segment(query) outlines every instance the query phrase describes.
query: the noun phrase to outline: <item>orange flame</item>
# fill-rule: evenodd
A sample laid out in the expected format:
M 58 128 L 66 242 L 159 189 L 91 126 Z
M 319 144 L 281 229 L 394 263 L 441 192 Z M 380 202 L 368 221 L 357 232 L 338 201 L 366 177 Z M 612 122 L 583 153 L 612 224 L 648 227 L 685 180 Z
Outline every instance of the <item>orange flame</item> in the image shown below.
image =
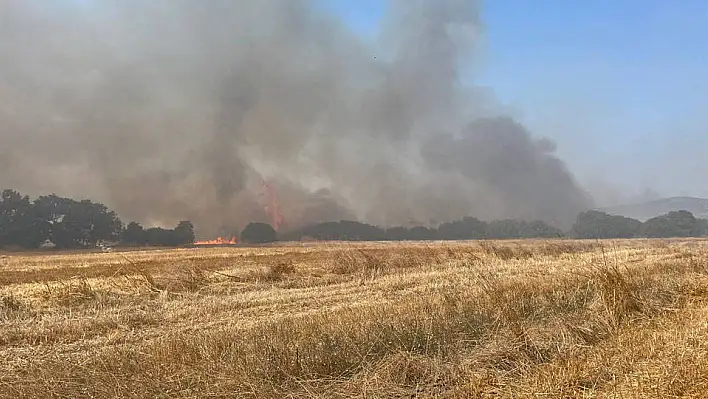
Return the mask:
M 267 202 L 265 206 L 264 206 L 266 214 L 271 220 L 271 225 L 274 230 L 278 231 L 281 224 L 283 223 L 284 219 L 277 199 L 277 195 L 275 189 L 267 182 L 263 181 L 263 187 Z
M 209 240 L 195 241 L 194 245 L 218 245 L 235 244 L 238 242 L 237 241 L 236 237 L 232 237 L 228 239 L 220 236 L 213 240 Z

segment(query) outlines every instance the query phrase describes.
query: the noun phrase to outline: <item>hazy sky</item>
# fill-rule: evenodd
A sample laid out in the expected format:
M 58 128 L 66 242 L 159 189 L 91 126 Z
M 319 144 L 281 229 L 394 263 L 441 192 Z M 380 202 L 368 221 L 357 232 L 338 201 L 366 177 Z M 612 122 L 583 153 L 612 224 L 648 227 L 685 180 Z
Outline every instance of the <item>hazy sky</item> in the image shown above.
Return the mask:
M 169 226 L 183 219 L 194 220 L 208 237 L 263 216 L 261 179 L 274 180 L 291 226 L 351 217 L 375 224 L 436 223 L 471 215 L 484 218 L 539 218 L 562 226 L 587 207 L 641 200 L 644 192 L 708 197 L 708 58 L 708 1 L 602 0 L 587 2 L 564 0 L 478 0 L 427 0 L 209 0 L 54 0 L 50 1 L 0 0 L 0 187 L 10 186 L 32 195 L 49 192 L 104 201 L 127 219 Z M 338 15 L 351 30 L 312 14 L 311 1 L 317 10 Z M 591 202 L 555 155 L 567 164 L 577 180 L 595 199 Z M 501 112 L 512 118 L 492 118 Z
M 105 203 L 126 219 L 153 225 L 172 226 L 180 220 L 192 220 L 203 237 L 238 231 L 250 221 L 269 221 L 262 186 L 264 179 L 277 189 L 284 230 L 331 220 L 354 219 L 383 226 L 437 224 L 467 216 L 492 219 L 542 220 L 567 229 L 579 213 L 596 204 L 579 186 L 556 155 L 554 142 L 532 134 L 516 120 L 521 106 L 508 110 L 483 87 L 469 85 L 482 83 L 493 88 L 504 76 L 491 76 L 495 43 L 483 40 L 480 3 L 473 0 L 380 0 L 378 9 L 367 3 L 318 0 L 59 0 L 52 1 L 0 0 L 0 187 L 12 187 L 34 196 L 50 192 L 75 198 L 91 198 Z M 537 131 L 565 138 L 571 135 L 548 128 Z M 328 10 L 344 16 L 344 25 L 327 14 Z M 517 65 L 533 55 L 514 53 Z M 502 88 L 500 102 L 509 103 L 508 93 Z M 568 117 L 577 125 L 577 113 L 565 112 Z M 538 88 L 547 93 L 555 84 Z
M 598 197 L 611 202 L 613 189 L 623 192 L 625 197 L 649 187 L 664 195 L 685 195 L 708 196 L 708 75 L 708 2 L 697 0 L 598 0 L 590 2 L 559 0 L 496 0 L 483 2 L 482 13 L 485 33 L 478 71 L 474 71 L 474 83 L 492 87 L 497 98 L 512 109 L 515 115 L 535 133 L 553 138 L 558 144 L 558 151 L 583 183 Z M 384 10 L 385 0 L 320 0 L 325 8 L 338 14 L 364 36 L 376 34 L 378 19 Z

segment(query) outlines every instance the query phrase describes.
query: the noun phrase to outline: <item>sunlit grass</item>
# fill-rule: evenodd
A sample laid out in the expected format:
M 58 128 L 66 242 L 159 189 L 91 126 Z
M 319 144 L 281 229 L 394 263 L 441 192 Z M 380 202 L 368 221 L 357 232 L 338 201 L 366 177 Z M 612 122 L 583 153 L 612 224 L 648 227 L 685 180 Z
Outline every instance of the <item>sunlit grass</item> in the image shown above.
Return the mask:
M 708 390 L 708 305 L 708 243 L 700 240 L 635 240 L 611 242 L 557 240 L 551 241 L 317 244 L 254 248 L 221 248 L 99 253 L 4 255 L 0 269 L 0 397 L 537 397 L 693 397 Z

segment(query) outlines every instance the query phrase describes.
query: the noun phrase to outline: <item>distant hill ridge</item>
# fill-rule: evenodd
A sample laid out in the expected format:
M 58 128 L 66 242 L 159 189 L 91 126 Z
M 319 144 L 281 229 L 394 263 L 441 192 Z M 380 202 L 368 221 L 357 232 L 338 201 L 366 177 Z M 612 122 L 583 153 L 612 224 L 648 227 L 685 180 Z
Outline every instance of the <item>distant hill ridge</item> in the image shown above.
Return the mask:
M 597 210 L 613 215 L 623 216 L 643 221 L 674 211 L 685 210 L 691 212 L 696 218 L 708 219 L 708 199 L 692 197 L 671 197 L 635 204 L 629 204 L 609 207 L 599 208 Z

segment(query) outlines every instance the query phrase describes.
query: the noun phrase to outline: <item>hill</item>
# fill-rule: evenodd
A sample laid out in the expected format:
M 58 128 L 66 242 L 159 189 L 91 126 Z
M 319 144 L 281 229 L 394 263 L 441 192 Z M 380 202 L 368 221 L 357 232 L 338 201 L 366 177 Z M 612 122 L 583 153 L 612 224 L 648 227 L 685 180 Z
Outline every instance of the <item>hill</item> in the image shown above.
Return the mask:
M 637 204 L 630 204 L 596 209 L 612 215 L 617 215 L 632 218 L 642 221 L 674 211 L 685 210 L 690 212 L 698 218 L 708 219 L 708 199 L 691 197 L 670 197 Z

